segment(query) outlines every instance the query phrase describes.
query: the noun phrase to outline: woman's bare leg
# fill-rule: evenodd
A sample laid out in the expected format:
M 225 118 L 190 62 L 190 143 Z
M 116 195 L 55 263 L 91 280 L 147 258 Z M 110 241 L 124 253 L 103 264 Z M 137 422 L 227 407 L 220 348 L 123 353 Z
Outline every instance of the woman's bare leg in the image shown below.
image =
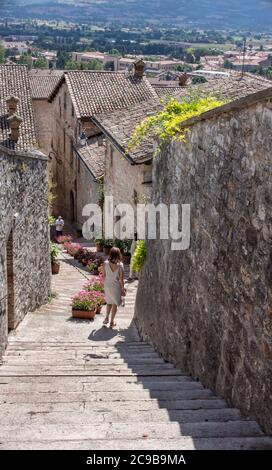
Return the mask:
M 103 323 L 103 324 L 107 324 L 109 322 L 109 318 L 111 310 L 113 306 L 111 304 L 107 304 L 106 309 L 106 317 Z
M 114 324 L 115 326 L 114 321 L 117 311 L 117 305 L 112 305 L 111 316 L 110 326 L 114 326 Z

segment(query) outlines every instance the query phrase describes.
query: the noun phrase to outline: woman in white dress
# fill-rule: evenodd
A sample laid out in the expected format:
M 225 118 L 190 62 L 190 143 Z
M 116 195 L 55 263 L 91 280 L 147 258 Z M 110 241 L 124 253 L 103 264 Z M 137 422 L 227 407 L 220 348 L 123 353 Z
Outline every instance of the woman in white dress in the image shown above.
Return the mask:
M 118 306 L 120 306 L 122 301 L 121 297 L 125 295 L 124 282 L 124 269 L 123 264 L 121 261 L 121 253 L 119 248 L 114 247 L 110 249 L 109 259 L 105 261 L 102 267 L 102 274 L 104 279 L 104 283 L 105 295 L 107 306 L 106 317 L 103 323 L 105 325 L 109 323 L 109 317 L 110 319 L 110 326 L 111 328 L 115 326 L 114 320 L 116 315 Z

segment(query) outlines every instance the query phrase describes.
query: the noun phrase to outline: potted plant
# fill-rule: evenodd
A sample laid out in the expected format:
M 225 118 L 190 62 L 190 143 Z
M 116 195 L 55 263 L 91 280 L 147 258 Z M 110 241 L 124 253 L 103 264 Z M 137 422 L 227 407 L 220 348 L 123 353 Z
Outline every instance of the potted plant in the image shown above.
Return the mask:
M 96 291 L 92 291 L 93 296 L 96 303 L 96 314 L 100 314 L 101 313 L 102 305 L 106 304 L 105 303 L 105 296 L 102 292 Z
M 94 296 L 92 292 L 85 291 L 81 291 L 73 297 L 72 302 L 72 315 L 74 318 L 93 319 L 95 318 L 97 307 L 97 301 Z
M 130 264 L 131 256 L 130 250 L 131 248 L 132 241 L 130 240 L 123 240 L 123 260 L 124 264 Z
M 105 244 L 105 240 L 103 239 L 97 239 L 95 240 L 96 246 L 96 251 L 99 252 L 103 252 L 104 244 Z
M 102 293 L 104 293 L 104 285 L 102 279 L 99 277 L 101 276 L 96 276 L 94 277 L 88 281 L 88 283 L 84 286 L 84 290 L 89 291 L 94 291 Z
M 50 242 L 50 246 L 51 264 L 52 274 L 58 274 L 60 269 L 60 262 L 57 261 L 57 259 L 59 252 L 60 251 L 58 246 L 56 243 Z

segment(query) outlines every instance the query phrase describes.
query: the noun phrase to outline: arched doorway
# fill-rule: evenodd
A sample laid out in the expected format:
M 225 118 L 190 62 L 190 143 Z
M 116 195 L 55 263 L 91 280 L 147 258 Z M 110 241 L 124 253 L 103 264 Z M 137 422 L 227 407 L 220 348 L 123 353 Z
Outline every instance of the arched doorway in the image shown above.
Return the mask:
M 71 222 L 74 222 L 75 220 L 75 204 L 74 195 L 73 191 L 70 191 L 70 218 Z
M 14 283 L 15 279 L 14 270 L 13 247 L 13 233 L 11 230 L 7 243 L 6 247 L 6 251 L 7 281 L 7 307 L 8 327 L 8 331 L 12 330 L 16 327 L 15 316 L 15 294 Z

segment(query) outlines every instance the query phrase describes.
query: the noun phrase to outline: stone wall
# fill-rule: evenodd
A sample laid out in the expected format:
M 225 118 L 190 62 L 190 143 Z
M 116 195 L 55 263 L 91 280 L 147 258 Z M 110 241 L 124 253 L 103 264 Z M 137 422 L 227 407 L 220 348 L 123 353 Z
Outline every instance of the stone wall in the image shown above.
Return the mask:
M 136 165 L 131 165 L 123 155 L 108 141 L 107 143 L 105 165 L 105 195 L 112 196 L 115 204 L 119 204 L 128 203 L 135 207 L 135 202 L 144 203 L 150 199 L 151 191 L 151 184 L 143 184 L 145 179 L 145 173 L 152 171 L 151 166 L 146 164 Z
M 148 257 L 140 277 L 135 319 L 142 336 L 155 346 L 165 359 L 172 361 L 224 397 L 232 404 L 239 407 L 245 415 L 255 417 L 267 432 L 272 432 L 272 216 L 272 183 L 271 160 L 272 138 L 272 98 L 257 102 L 242 100 L 241 107 L 226 105 L 226 112 L 219 115 L 211 111 L 207 120 L 196 119 L 196 123 L 188 125 L 187 144 L 173 142 L 164 148 L 160 156 L 155 160 L 153 178 L 153 199 L 155 203 L 191 203 L 191 247 L 185 251 L 171 251 L 169 240 L 148 241 Z
M 50 291 L 50 282 L 51 276 L 50 269 L 48 219 L 47 184 L 47 159 L 39 152 L 24 154 L 8 151 L 0 147 L 0 357 L 3 352 L 7 342 L 8 329 L 14 329 L 23 318 L 28 311 L 32 311 L 42 304 L 47 302 Z

